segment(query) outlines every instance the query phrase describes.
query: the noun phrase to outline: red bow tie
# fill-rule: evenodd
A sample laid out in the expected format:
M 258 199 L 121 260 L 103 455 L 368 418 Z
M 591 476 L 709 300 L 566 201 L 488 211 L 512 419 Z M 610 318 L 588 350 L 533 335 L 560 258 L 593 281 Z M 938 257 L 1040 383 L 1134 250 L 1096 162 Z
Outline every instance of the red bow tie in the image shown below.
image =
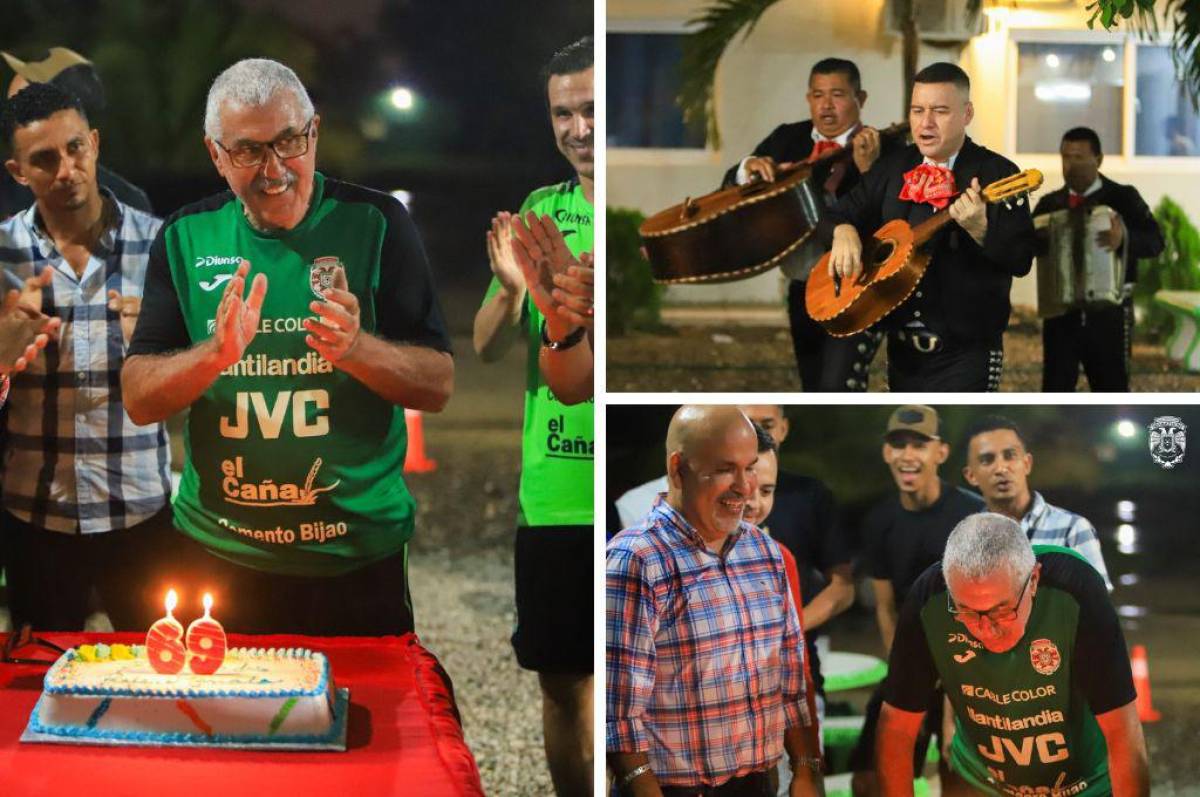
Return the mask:
M 924 163 L 904 174 L 904 184 L 899 195 L 899 199 L 919 203 L 927 203 L 940 210 L 947 207 L 956 190 L 953 174 L 948 168 Z
M 815 142 L 809 157 L 807 158 L 807 162 L 814 162 L 829 153 L 842 149 L 842 146 L 835 141 L 827 140 L 821 140 Z
M 1069 193 L 1068 198 L 1068 208 L 1073 209 L 1082 206 L 1086 200 L 1085 196 L 1073 193 Z

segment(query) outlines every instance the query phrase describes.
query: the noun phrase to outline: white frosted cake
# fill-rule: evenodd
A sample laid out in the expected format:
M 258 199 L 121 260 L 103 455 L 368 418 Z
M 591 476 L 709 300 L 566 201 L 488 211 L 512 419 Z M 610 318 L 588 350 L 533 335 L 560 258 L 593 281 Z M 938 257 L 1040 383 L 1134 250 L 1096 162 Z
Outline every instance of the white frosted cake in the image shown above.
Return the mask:
M 347 690 L 336 690 L 328 661 L 324 654 L 302 649 L 230 649 L 216 673 L 201 676 L 186 669 L 178 674 L 161 674 L 152 669 L 143 646 L 96 645 L 67 650 L 45 675 L 43 692 L 32 714 L 23 740 L 135 745 L 208 746 L 285 749 L 345 749 Z

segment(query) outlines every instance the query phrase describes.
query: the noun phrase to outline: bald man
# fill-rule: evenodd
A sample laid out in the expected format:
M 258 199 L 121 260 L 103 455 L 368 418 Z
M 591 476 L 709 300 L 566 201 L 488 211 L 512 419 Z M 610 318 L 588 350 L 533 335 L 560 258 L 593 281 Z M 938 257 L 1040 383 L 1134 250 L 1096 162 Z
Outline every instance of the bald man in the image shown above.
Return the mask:
M 620 792 L 627 795 L 773 795 L 775 767 L 785 750 L 793 773 L 790 795 L 824 794 L 821 767 L 813 736 L 804 732 L 813 720 L 807 707 L 803 673 L 803 639 L 778 545 L 742 518 L 747 504 L 757 486 L 758 445 L 755 430 L 746 415 L 733 406 L 683 406 L 669 425 L 666 450 L 667 490 L 641 522 L 615 536 L 607 547 L 606 749 Z

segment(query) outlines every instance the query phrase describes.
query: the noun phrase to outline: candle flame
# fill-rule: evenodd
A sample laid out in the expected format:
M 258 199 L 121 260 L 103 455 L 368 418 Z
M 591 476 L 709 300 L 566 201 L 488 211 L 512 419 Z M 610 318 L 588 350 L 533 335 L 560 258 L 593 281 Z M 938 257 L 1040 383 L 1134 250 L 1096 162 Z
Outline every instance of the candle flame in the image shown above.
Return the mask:
M 205 612 L 205 616 L 208 616 L 212 607 L 213 603 L 212 597 L 210 593 L 205 593 L 203 597 L 203 604 Z
M 165 604 L 169 615 L 177 605 L 177 595 L 174 589 L 170 589 L 167 594 L 166 600 Z

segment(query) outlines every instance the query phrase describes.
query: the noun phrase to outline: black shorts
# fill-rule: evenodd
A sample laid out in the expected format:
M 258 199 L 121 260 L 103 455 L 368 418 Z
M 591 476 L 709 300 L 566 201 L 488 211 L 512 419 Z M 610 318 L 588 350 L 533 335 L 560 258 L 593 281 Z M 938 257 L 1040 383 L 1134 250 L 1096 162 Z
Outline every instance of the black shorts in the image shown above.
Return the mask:
M 515 587 L 517 620 L 511 642 L 521 668 L 543 673 L 588 674 L 593 673 L 593 583 L 593 527 L 588 526 L 517 527 L 515 552 Z

